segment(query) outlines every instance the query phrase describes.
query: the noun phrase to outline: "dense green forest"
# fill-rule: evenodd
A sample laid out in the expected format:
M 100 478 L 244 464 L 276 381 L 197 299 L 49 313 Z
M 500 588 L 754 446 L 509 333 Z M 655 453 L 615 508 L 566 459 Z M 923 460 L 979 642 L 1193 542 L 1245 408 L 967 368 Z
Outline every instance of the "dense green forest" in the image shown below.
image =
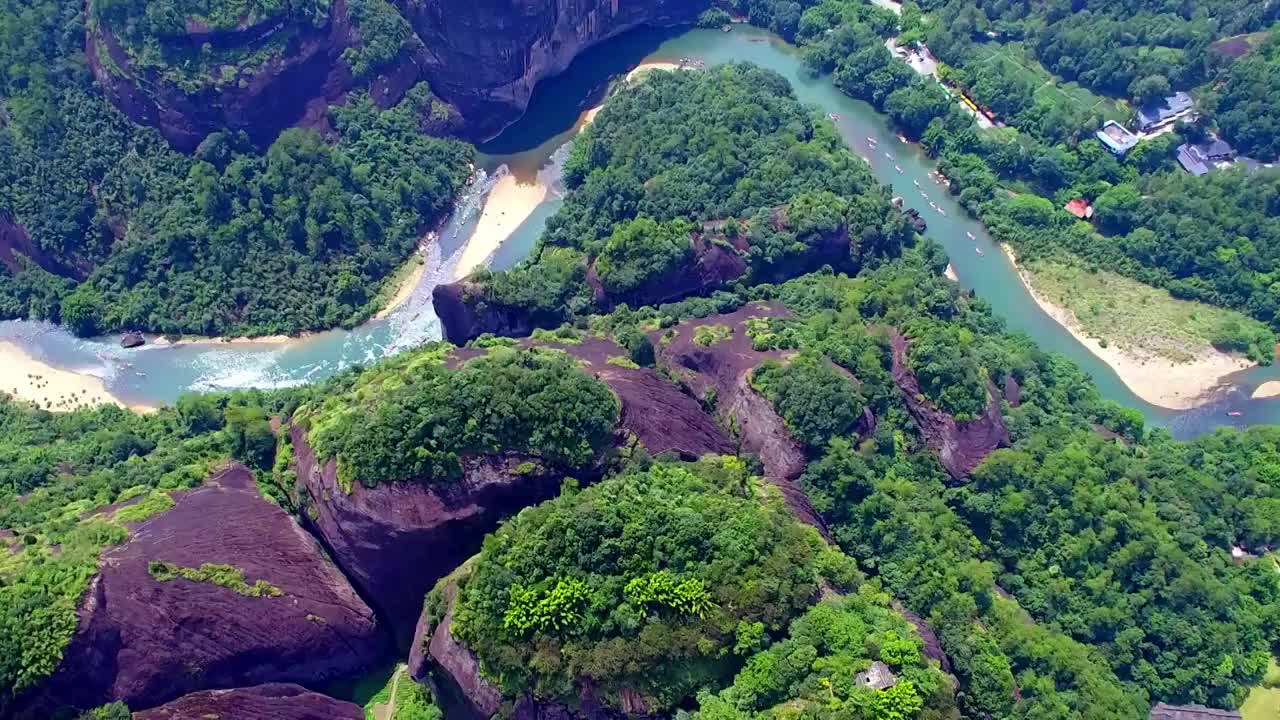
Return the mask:
M 1238 566 L 1226 552 L 1236 542 L 1257 548 L 1271 539 L 1274 525 L 1262 516 L 1275 506 L 1277 487 L 1269 479 L 1276 443 L 1267 430 L 1227 431 L 1190 443 L 1173 442 L 1164 431 L 1146 431 L 1138 414 L 1102 400 L 1076 367 L 1061 357 L 1044 354 L 1023 337 L 1005 335 L 981 302 L 967 299 L 938 274 L 943 259 L 899 261 L 852 279 L 821 274 L 650 310 L 626 311 L 622 320 L 592 320 L 592 327 L 616 328 L 619 322 L 662 325 L 687 317 L 728 310 L 750 299 L 781 299 L 797 318 L 772 320 L 752 333 L 758 347 L 801 351 L 788 366 L 764 365 L 753 382 L 772 400 L 814 457 L 803 483 L 844 549 L 910 609 L 932 620 L 966 690 L 960 704 L 974 713 L 1003 717 L 1137 717 L 1147 701 L 1195 702 L 1234 707 L 1260 677 L 1277 638 L 1279 585 L 1267 559 Z M 886 327 L 913 328 L 915 338 L 955 338 L 965 352 L 932 356 L 930 367 L 942 387 L 1018 381 L 1021 402 L 1002 407 L 1015 447 L 998 451 L 964 485 L 953 489 L 905 406 L 891 375 Z M 849 375 L 857 379 L 857 392 L 878 420 L 874 434 L 858 438 L 838 416 L 826 428 L 812 423 L 850 395 Z M 832 362 L 845 372 L 822 371 Z
M 475 359 L 454 370 L 445 368 L 439 348 L 396 358 L 361 376 L 354 386 L 342 394 L 332 394 L 319 403 L 299 409 L 293 419 L 308 428 L 308 439 L 321 459 L 337 458 L 338 478 L 349 488 L 357 481 L 369 487 L 385 482 L 410 478 L 425 482 L 444 482 L 461 478 L 463 454 L 524 453 L 567 469 L 589 465 L 610 442 L 619 411 L 618 401 L 603 384 L 582 374 L 569 357 L 549 351 L 518 351 L 500 348 L 493 355 Z
M 1215 120 L 1225 136 L 1233 142 L 1241 152 L 1266 160 L 1280 160 L 1280 103 L 1275 102 L 1280 93 L 1280 32 L 1272 31 L 1262 46 L 1231 66 L 1224 82 L 1214 97 L 1216 104 Z
M 818 120 L 796 100 L 786 81 L 775 73 L 747 65 L 727 65 L 703 72 L 654 73 L 612 98 L 596 120 L 576 139 L 563 172 L 571 191 L 563 207 L 552 216 L 534 254 L 511 272 L 476 272 L 483 302 L 526 308 L 550 318 L 565 318 L 597 307 L 585 271 L 590 259 L 604 287 L 621 295 L 657 281 L 688 263 L 690 230 L 708 221 L 724 221 L 714 242 L 727 246 L 735 239 L 745 239 L 751 247 L 742 254 L 752 275 L 763 279 L 786 271 L 824 238 L 844 226 L 858 241 L 850 244 L 848 261 L 852 264 L 895 255 L 912 234 L 909 224 L 888 205 L 888 197 L 862 162 L 845 145 L 828 122 Z M 786 205 L 785 217 L 774 211 Z
M 0 317 L 62 321 L 78 334 L 128 330 L 219 335 L 290 333 L 358 324 L 375 312 L 380 286 L 409 257 L 424 230 L 441 218 L 469 173 L 471 147 L 422 135 L 421 124 L 440 105 L 424 84 L 413 90 L 397 108 L 380 113 L 366 96 L 329 111 L 340 138 L 335 144 L 308 130 L 288 130 L 263 154 L 239 134 L 213 134 L 190 157 L 171 150 L 154 130 L 133 126 L 96 91 L 83 54 L 84 19 L 77 7 L 58 2 L 0 4 L 0 93 L 5 111 L 0 122 L 0 216 L 9 217 L 29 233 L 37 262 L 0 270 Z M 95 12 L 137 16 L 142 3 L 95 3 Z M 291 4 L 259 3 L 254 13 L 303 12 Z M 146 3 L 148 22 L 168 23 L 160 4 Z M 322 12 L 326 3 L 305 12 Z
M 689 466 L 660 463 L 620 475 L 583 491 L 573 491 L 518 516 L 490 538 L 469 568 L 456 604 L 453 634 L 476 652 L 485 673 L 511 698 L 530 691 L 544 697 L 571 697 L 580 678 L 591 677 L 598 692 L 614 704 L 623 688 L 642 694 L 652 711 L 668 711 L 700 687 L 722 685 L 747 655 L 805 610 L 822 583 L 847 588 L 859 580 L 854 564 L 825 545 L 816 532 L 792 517 L 777 494 L 762 502 L 760 481 L 749 477 L 742 462 L 724 457 Z M 428 600 L 428 613 L 438 619 L 444 615 L 441 587 Z
M 603 690 L 641 687 L 668 708 L 697 693 L 700 714 L 773 716 L 790 703 L 835 702 L 868 719 L 950 717 L 953 710 L 996 717 L 1138 718 L 1154 700 L 1234 706 L 1259 678 L 1280 634 L 1280 585 L 1267 557 L 1232 564 L 1228 547 L 1261 548 L 1275 541 L 1280 453 L 1274 429 L 1226 430 L 1187 444 L 1143 427 L 1139 414 L 1104 401 L 1078 367 L 1002 330 L 985 306 L 941 277 L 942 253 L 927 242 L 904 257 L 853 278 L 827 273 L 590 319 L 589 329 L 617 336 L 773 298 L 793 313 L 753 327 L 755 346 L 800 354 L 757 370 L 751 380 L 804 442 L 812 461 L 801 481 L 853 565 L 792 518 L 737 458 L 713 458 L 689 466 L 632 456 L 620 476 L 526 512 L 489 540 L 463 587 L 458 630 L 500 686 L 562 696 L 584 672 Z M 175 407 L 143 418 L 115 408 L 55 414 L 3 402 L 3 542 L 19 551 L 1 566 L 5 688 L 18 691 L 50 672 L 71 630 L 75 604 L 101 547 L 125 540 L 123 524 L 168 508 L 166 490 L 192 486 L 226 458 L 241 458 L 271 476 L 275 443 L 265 418 L 288 412 L 339 447 L 356 433 L 373 449 L 348 456 L 360 479 L 417 473 L 393 447 L 399 434 L 383 431 L 419 412 L 423 425 L 405 436 L 448 438 L 431 427 L 461 431 L 438 447 L 504 450 L 505 425 L 483 430 L 485 418 L 520 417 L 517 442 L 547 438 L 535 454 L 574 453 L 614 422 L 617 400 L 555 353 L 494 349 L 452 371 L 443 361 L 448 348 L 436 345 L 312 387 L 264 393 L 184 397 Z M 1019 383 L 1019 403 L 1001 405 L 1014 447 L 997 451 L 959 487 L 944 474 L 890 373 L 889 328 L 910 337 L 940 388 Z M 921 642 L 886 605 L 889 595 L 934 627 L 961 683 L 957 695 L 921 655 Z M 885 662 L 899 678 L 894 692 L 877 695 L 847 683 L 873 660 Z M 852 594 L 812 607 L 820 577 Z M 863 407 L 876 417 L 875 430 L 859 429 L 849 411 Z M 457 402 L 479 425 L 448 420 Z M 93 511 L 136 496 L 144 499 L 119 511 Z M 950 402 L 945 391 L 927 396 L 940 405 Z M 955 343 L 965 352 L 926 350 Z
M 965 53 L 967 44 L 995 39 L 1001 41 L 1024 40 L 1044 66 L 1059 77 L 1078 82 L 1105 95 L 1148 100 L 1167 94 L 1168 88 L 1183 89 L 1203 83 L 1227 60 L 1209 47 L 1213 41 L 1233 35 L 1261 30 L 1280 17 L 1277 7 L 1264 0 L 1195 0 L 1184 2 L 1106 0 L 1072 5 L 1043 0 L 1015 3 L 977 3 L 966 0 L 923 0 L 919 6 L 936 19 L 928 38 L 930 47 L 949 63 Z

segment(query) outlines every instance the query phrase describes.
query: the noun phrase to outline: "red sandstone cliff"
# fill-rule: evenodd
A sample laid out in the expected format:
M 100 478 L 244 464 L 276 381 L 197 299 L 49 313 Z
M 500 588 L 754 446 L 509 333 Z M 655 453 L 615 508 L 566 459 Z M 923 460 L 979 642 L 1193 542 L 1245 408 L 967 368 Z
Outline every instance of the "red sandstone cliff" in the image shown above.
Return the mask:
M 89 708 L 118 700 L 143 709 L 194 691 L 277 682 L 315 683 L 355 674 L 376 663 L 388 644 L 372 613 L 315 542 L 285 511 L 258 495 L 251 471 L 234 464 L 194 490 L 174 492 L 175 507 L 131 527 L 130 539 L 122 546 L 104 551 L 95 577 L 81 602 L 78 627 L 55 673 L 32 693 L 18 701 L 16 717 L 24 719 L 51 718 L 58 707 Z M 231 565 L 241 570 L 248 584 L 262 579 L 281 591 L 279 596 L 250 597 L 218 584 L 181 578 L 161 581 L 152 576 L 148 566 L 156 560 L 191 569 L 206 563 Z

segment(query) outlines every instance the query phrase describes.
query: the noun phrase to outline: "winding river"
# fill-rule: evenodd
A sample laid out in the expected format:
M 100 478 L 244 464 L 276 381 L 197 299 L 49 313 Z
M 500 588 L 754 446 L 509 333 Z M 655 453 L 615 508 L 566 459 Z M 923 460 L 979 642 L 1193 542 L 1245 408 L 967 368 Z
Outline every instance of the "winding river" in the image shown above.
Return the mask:
M 251 387 L 283 387 L 315 381 L 356 364 L 365 364 L 442 336 L 431 305 L 431 290 L 438 282 L 448 282 L 496 177 L 508 171 L 524 182 L 543 182 L 550 188 L 546 198 L 494 253 L 490 264 L 499 269 L 512 266 L 528 254 L 546 221 L 563 203 L 556 182 L 558 153 L 583 124 L 585 111 L 602 101 L 610 82 L 642 62 L 673 62 L 688 58 L 711 65 L 744 60 L 772 69 L 790 80 L 799 99 L 838 117 L 837 126 L 849 145 L 868 160 L 876 176 L 914 202 L 928 221 L 928 235 L 946 247 L 961 286 L 976 291 L 1013 330 L 1024 332 L 1043 348 L 1064 353 L 1093 376 L 1105 397 L 1141 410 L 1150 423 L 1169 427 L 1177 437 L 1193 436 L 1230 422 L 1238 425 L 1280 422 L 1280 401 L 1249 400 L 1249 393 L 1264 380 L 1280 378 L 1280 367 L 1256 368 L 1233 375 L 1230 387 L 1206 405 L 1188 411 L 1172 411 L 1147 404 L 1130 392 L 1115 373 L 1039 309 L 1019 280 L 1016 270 L 979 223 L 971 218 L 928 174 L 935 166 L 918 146 L 903 144 L 885 116 L 837 91 L 827 78 L 808 77 L 794 48 L 769 33 L 738 25 L 731 33 L 709 30 L 632 32 L 582 54 L 564 74 L 540 84 L 524 118 L 481 147 L 480 171 L 426 255 L 427 269 L 411 297 L 387 316 L 352 330 L 335 330 L 285 342 L 152 344 L 135 350 L 121 350 L 115 337 L 81 340 L 47 323 L 20 321 L 0 322 L 0 340 L 14 341 L 35 358 L 56 367 L 101 376 L 108 390 L 128 404 L 155 405 L 171 402 L 185 392 Z M 947 215 L 940 215 L 919 199 L 915 181 Z M 870 150 L 867 137 L 876 139 L 879 150 Z

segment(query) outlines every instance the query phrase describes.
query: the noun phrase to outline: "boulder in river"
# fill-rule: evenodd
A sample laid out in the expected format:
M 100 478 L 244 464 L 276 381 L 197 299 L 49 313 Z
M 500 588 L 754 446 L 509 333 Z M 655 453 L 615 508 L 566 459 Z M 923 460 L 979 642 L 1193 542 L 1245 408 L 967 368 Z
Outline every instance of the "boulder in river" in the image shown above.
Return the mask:
M 77 628 L 54 674 L 16 704 L 19 720 L 53 718 L 59 708 L 90 708 L 120 700 L 136 708 L 152 707 L 194 691 L 277 682 L 317 683 L 353 675 L 379 662 L 389 645 L 371 611 L 318 545 L 283 509 L 258 495 L 252 472 L 240 465 L 230 465 L 198 488 L 173 493 L 173 508 L 130 526 L 130 537 L 123 545 L 105 550 L 79 608 Z
M 123 335 L 120 341 L 121 347 L 128 349 L 130 349 L 142 346 L 146 343 L 145 338 L 141 333 L 135 332 L 130 332 Z

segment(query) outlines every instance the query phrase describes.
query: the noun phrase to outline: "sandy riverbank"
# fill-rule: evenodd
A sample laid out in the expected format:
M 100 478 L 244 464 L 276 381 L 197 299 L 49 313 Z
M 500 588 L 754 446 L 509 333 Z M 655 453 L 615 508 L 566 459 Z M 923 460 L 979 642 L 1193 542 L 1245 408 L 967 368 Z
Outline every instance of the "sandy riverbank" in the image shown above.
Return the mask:
M 408 271 L 400 274 L 396 291 L 389 302 L 374 315 L 374 319 L 384 319 L 400 306 L 409 300 L 420 283 L 426 271 L 426 264 L 419 252 L 415 251 L 409 262 L 410 264 Z
M 646 73 L 657 70 L 667 71 L 679 70 L 681 66 L 677 63 L 665 62 L 652 62 L 648 63 L 644 63 L 631 70 L 625 78 L 629 82 Z
M 1154 355 L 1116 347 L 1104 347 L 1100 341 L 1085 334 L 1075 316 L 1069 309 L 1055 304 L 1038 294 L 1024 271 L 1017 264 L 1016 257 L 1010 247 L 1002 245 L 1004 252 L 1015 265 L 1021 282 L 1042 310 L 1066 329 L 1093 354 L 1108 364 L 1133 393 L 1148 403 L 1170 409 L 1188 409 L 1203 403 L 1207 394 L 1219 387 L 1226 376 L 1255 365 L 1246 359 L 1220 352 L 1207 345 L 1191 362 L 1177 363 Z
M 463 279 L 489 259 L 507 239 L 536 209 L 545 199 L 548 192 L 547 187 L 538 182 L 524 183 L 508 173 L 500 178 L 488 194 L 475 230 L 467 241 L 453 272 L 454 282 Z M 655 62 L 638 65 L 627 74 L 625 81 L 630 82 L 648 72 L 677 70 L 680 66 L 676 63 Z M 579 131 L 591 123 L 603 108 L 603 104 L 585 112 L 577 125 Z
M 487 195 L 483 209 L 475 230 L 467 241 L 453 272 L 453 281 L 464 279 L 475 269 L 485 263 L 501 245 L 534 211 L 544 200 L 548 192 L 547 187 L 539 183 L 521 183 L 511 173 L 501 176 Z
M 32 402 L 41 408 L 56 411 L 67 411 L 109 404 L 126 407 L 123 403 L 106 390 L 104 382 L 100 378 L 84 373 L 73 372 L 52 367 L 30 356 L 18 346 L 10 342 L 0 340 L 0 367 L 4 368 L 0 376 L 0 391 L 18 399 Z M 131 409 L 141 412 L 153 410 L 142 405 Z
M 1263 383 L 1256 388 L 1251 395 L 1251 399 L 1271 399 L 1280 397 L 1280 381 L 1272 380 Z
M 944 276 L 948 279 L 954 282 L 958 282 L 959 278 L 952 264 L 948 263 L 946 267 L 944 272 Z

